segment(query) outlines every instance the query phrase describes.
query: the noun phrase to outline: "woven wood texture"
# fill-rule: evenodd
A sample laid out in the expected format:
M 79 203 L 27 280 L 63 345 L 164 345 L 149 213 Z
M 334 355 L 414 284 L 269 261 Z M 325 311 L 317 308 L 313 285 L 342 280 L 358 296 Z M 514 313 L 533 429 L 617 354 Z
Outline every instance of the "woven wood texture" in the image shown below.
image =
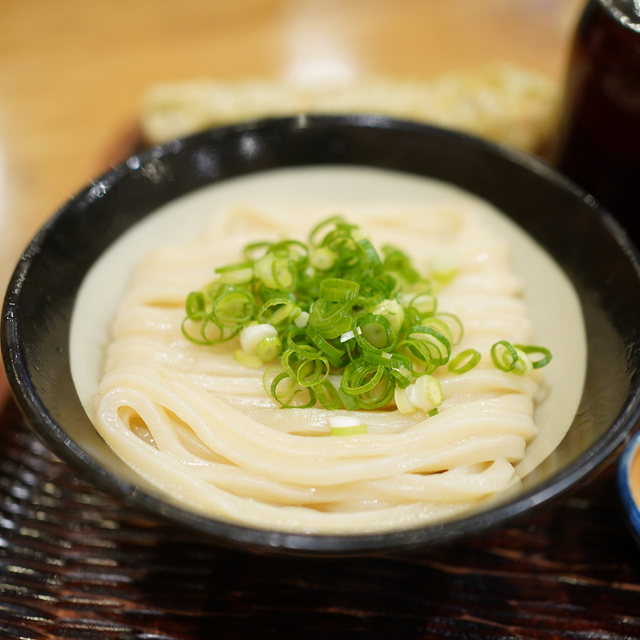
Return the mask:
M 618 640 L 640 637 L 640 552 L 626 529 L 617 500 L 611 468 L 561 501 L 539 511 L 528 520 L 462 544 L 435 551 L 391 557 L 319 560 L 269 557 L 217 548 L 163 524 L 140 517 L 84 483 L 50 452 L 24 423 L 14 405 L 8 402 L 0 417 L 0 638 L 113 640 L 260 639 L 344 639 L 355 640 L 451 638 L 479 639 L 554 638 Z

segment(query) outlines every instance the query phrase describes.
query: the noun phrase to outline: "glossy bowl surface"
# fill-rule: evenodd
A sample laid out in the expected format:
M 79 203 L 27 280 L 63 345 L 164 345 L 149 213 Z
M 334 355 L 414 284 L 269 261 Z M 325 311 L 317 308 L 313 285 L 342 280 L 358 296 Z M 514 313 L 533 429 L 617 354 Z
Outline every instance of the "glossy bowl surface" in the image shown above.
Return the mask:
M 2 337 L 3 358 L 14 396 L 28 420 L 60 458 L 97 486 L 144 512 L 166 519 L 219 543 L 258 550 L 306 554 L 365 554 L 440 545 L 499 526 L 546 503 L 591 474 L 616 452 L 640 416 L 638 368 L 640 363 L 640 280 L 637 252 L 612 218 L 591 198 L 540 161 L 455 132 L 374 116 L 299 116 L 214 129 L 141 152 L 92 182 L 52 216 L 27 247 L 12 277 L 3 308 Z M 452 521 L 404 531 L 361 535 L 305 535 L 260 530 L 201 516 L 168 502 L 119 474 L 115 456 L 96 435 L 81 405 L 71 375 L 69 357 L 69 327 L 76 298 L 85 275 L 115 240 L 148 214 L 176 198 L 227 179 L 275 169 L 316 165 L 372 167 L 432 177 L 458 186 L 489 201 L 523 228 L 561 266 L 578 294 L 586 325 L 588 360 L 584 394 L 568 434 L 548 460 L 526 478 L 519 492 L 489 508 Z

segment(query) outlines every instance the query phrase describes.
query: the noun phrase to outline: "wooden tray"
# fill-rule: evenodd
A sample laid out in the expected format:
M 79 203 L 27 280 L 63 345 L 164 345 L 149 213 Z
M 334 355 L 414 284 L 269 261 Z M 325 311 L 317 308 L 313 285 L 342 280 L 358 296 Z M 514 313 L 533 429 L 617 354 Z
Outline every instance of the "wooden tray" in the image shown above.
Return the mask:
M 22 419 L 11 400 L 0 414 L 0 533 L 2 561 L 0 569 L 0 638 L 50 639 L 54 638 L 139 640 L 200 639 L 364 639 L 489 638 L 575 638 L 611 640 L 640 637 L 640 552 L 626 528 L 617 498 L 612 465 L 565 498 L 513 526 L 441 550 L 371 558 L 318 560 L 261 556 L 211 546 L 165 524 L 140 517 L 80 480 L 44 446 Z

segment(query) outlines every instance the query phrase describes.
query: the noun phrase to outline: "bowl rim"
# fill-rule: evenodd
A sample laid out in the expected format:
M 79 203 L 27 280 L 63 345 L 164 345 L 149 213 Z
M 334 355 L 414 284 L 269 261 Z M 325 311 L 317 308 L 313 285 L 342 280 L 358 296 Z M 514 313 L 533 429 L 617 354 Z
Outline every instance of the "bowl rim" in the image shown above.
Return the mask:
M 525 491 L 509 501 L 455 520 L 425 525 L 417 528 L 377 533 L 337 534 L 289 533 L 261 529 L 201 515 L 166 501 L 124 481 L 103 467 L 84 449 L 67 435 L 63 428 L 50 418 L 46 407 L 31 382 L 24 349 L 19 340 L 14 312 L 31 264 L 60 218 L 75 204 L 92 196 L 96 184 L 114 185 L 133 170 L 126 160 L 93 180 L 58 209 L 42 226 L 25 249 L 11 277 L 4 303 L 0 338 L 4 363 L 13 396 L 26 419 L 59 457 L 101 489 L 117 497 L 123 504 L 134 505 L 153 516 L 184 525 L 192 532 L 222 545 L 240 546 L 264 552 L 274 551 L 306 555 L 357 555 L 404 550 L 453 542 L 472 534 L 483 533 L 519 518 L 562 494 L 609 461 L 640 417 L 640 381 L 636 379 L 622 411 L 608 430 L 600 439 L 568 465 L 538 486 Z M 556 187 L 572 195 L 597 212 L 620 248 L 626 253 L 640 278 L 640 259 L 637 250 L 615 219 L 588 194 L 541 159 L 464 133 L 430 125 L 381 116 L 352 114 L 304 116 L 305 126 L 330 126 L 338 129 L 345 125 L 371 129 L 400 129 L 418 134 L 425 131 L 446 138 L 465 140 L 548 180 Z M 222 137 L 229 134 L 271 126 L 290 127 L 299 121 L 299 116 L 270 118 L 210 129 L 143 150 L 135 155 L 141 164 L 179 153 L 184 141 L 211 140 L 210 136 Z

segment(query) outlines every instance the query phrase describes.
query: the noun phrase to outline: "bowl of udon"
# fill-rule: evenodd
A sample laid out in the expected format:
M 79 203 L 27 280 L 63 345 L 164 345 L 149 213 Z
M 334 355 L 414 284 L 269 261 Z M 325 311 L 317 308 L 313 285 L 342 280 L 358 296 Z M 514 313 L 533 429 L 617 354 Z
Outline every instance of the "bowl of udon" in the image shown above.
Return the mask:
M 3 308 L 2 353 L 14 396 L 25 417 L 50 448 L 78 474 L 131 507 L 220 544 L 261 551 L 314 555 L 369 554 L 438 546 L 501 526 L 544 506 L 611 461 L 639 418 L 640 282 L 637 251 L 613 218 L 590 197 L 539 159 L 448 130 L 376 116 L 297 116 L 220 127 L 139 152 L 87 185 L 49 219 L 27 247 L 11 279 Z

